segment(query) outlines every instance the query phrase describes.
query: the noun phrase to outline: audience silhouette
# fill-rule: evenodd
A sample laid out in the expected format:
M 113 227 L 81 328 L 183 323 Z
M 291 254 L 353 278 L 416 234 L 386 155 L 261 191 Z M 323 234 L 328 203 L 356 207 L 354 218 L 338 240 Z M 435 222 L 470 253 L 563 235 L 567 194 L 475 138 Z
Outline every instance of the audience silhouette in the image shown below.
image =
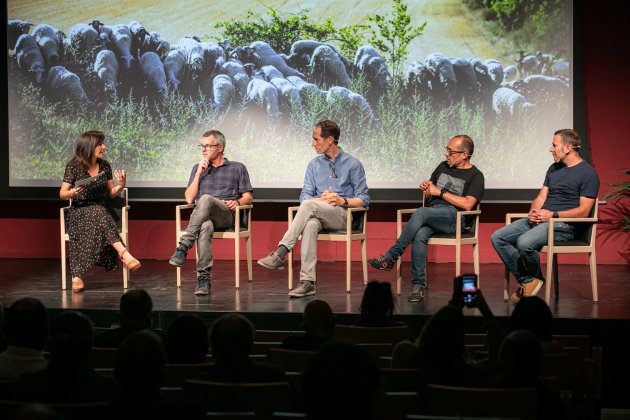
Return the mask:
M 191 364 L 204 362 L 208 353 L 209 347 L 208 329 L 204 320 L 197 315 L 189 314 L 185 314 L 177 317 L 168 328 L 164 340 L 164 344 L 166 349 L 167 361 L 170 364 Z
M 386 282 L 371 281 L 366 285 L 360 307 L 360 316 L 356 323 L 357 326 L 384 327 L 406 325 L 405 323 L 394 321 L 395 302 L 390 283 Z
M 325 343 L 334 337 L 335 329 L 335 316 L 329 304 L 322 300 L 313 300 L 307 304 L 304 311 L 302 324 L 306 333 L 302 336 L 298 335 L 290 336 L 283 341 L 282 347 L 293 350 L 308 351 L 316 351 Z

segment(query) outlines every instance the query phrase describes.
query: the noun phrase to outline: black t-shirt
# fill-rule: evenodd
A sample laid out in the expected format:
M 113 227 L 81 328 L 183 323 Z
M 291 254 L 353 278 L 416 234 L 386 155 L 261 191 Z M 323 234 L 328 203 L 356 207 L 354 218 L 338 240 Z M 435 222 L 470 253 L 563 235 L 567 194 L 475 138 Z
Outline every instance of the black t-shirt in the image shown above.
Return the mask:
M 545 201 L 542 208 L 551 211 L 559 211 L 573 209 L 579 207 L 579 201 L 580 197 L 596 198 L 599 190 L 599 178 L 592 166 L 585 161 L 579 162 L 579 164 L 569 167 L 559 162 L 552 164 L 548 170 L 545 177 L 544 184 L 549 190 Z
M 430 179 L 438 188 L 447 190 L 449 193 L 461 196 L 473 196 L 479 203 L 483 197 L 485 181 L 483 174 L 477 167 L 473 166 L 467 169 L 462 169 L 450 167 L 445 160 L 439 164 L 432 174 Z M 433 206 L 439 204 L 453 205 L 437 196 L 432 196 L 427 206 Z

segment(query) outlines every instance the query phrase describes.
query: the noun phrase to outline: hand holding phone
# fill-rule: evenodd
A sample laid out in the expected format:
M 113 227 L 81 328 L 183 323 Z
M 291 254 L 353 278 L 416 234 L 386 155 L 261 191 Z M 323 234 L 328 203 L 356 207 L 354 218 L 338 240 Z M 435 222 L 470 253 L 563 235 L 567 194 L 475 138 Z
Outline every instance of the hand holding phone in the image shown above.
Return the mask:
M 456 286 L 461 292 L 461 297 L 463 304 L 467 307 L 474 307 L 475 302 L 478 296 L 478 276 L 475 274 L 465 274 L 455 278 Z

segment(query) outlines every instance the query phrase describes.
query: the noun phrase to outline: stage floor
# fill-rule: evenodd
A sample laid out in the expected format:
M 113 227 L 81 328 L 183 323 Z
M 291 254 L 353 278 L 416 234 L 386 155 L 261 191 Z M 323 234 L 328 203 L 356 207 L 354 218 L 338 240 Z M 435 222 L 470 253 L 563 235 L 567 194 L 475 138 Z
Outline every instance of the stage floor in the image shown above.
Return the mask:
M 302 314 L 305 304 L 314 299 L 324 299 L 338 315 L 356 315 L 359 311 L 363 288 L 360 263 L 352 263 L 352 293 L 345 293 L 345 262 L 318 262 L 317 295 L 297 299 L 288 297 L 287 270 L 269 271 L 254 263 L 252 282 L 248 282 L 246 264 L 241 262 L 241 288 L 235 290 L 233 261 L 216 261 L 213 271 L 212 294 L 200 297 L 193 294 L 196 282 L 194 260 L 188 260 L 182 271 L 182 287 L 176 288 L 176 270 L 164 260 L 142 260 L 142 269 L 131 275 L 130 288 L 144 288 L 152 296 L 155 312 L 233 312 L 279 314 Z M 6 305 L 21 297 L 30 296 L 40 299 L 49 309 L 72 309 L 106 311 L 117 311 L 123 287 L 121 270 L 107 272 L 96 266 L 85 279 L 85 292 L 78 294 L 71 293 L 69 279 L 67 291 L 61 290 L 59 259 L 0 259 L 0 300 Z M 555 299 L 552 291 L 551 309 L 556 318 L 590 319 L 630 319 L 630 268 L 626 266 L 598 265 L 599 303 L 592 302 L 591 286 L 588 267 L 584 265 L 560 265 L 560 297 Z M 454 263 L 431 263 L 428 267 L 429 291 L 427 298 L 422 303 L 408 303 L 406 298 L 411 288 L 409 280 L 410 264 L 404 263 L 402 294 L 398 296 L 396 312 L 400 316 L 431 315 L 448 302 L 452 289 Z M 505 317 L 510 315 L 515 304 L 503 301 L 503 266 L 499 264 L 481 264 L 480 286 L 489 305 L 496 316 Z M 395 293 L 395 272 L 382 272 L 368 267 L 368 280 L 389 281 Z M 476 309 L 467 309 L 469 315 L 479 315 Z M 472 270 L 472 265 L 463 265 L 463 271 Z M 512 280 L 509 288 L 514 289 L 516 283 Z M 294 276 L 298 277 L 299 262 Z M 544 287 L 538 295 L 544 297 Z

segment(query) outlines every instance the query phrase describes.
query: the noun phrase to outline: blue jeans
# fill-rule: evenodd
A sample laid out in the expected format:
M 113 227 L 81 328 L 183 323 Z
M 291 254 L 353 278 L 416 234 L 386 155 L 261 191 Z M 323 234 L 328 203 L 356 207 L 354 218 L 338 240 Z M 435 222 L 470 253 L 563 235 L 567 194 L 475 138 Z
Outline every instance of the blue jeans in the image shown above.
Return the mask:
M 426 287 L 426 277 L 425 272 L 428 240 L 434 232 L 441 233 L 453 233 L 455 228 L 457 208 L 449 205 L 437 205 L 432 207 L 422 207 L 417 209 L 405 226 L 396 242 L 387 252 L 391 260 L 395 261 L 402 255 L 409 244 L 413 244 L 412 251 L 412 286 L 417 287 Z
M 540 264 L 539 252 L 543 246 L 547 245 L 548 237 L 548 222 L 532 226 L 527 218 L 523 218 L 495 231 L 490 238 L 494 248 L 508 269 L 515 277 L 518 283 L 522 285 L 531 282 L 534 278 L 543 279 Z M 563 223 L 554 223 L 554 241 L 565 241 L 574 239 L 574 226 Z

